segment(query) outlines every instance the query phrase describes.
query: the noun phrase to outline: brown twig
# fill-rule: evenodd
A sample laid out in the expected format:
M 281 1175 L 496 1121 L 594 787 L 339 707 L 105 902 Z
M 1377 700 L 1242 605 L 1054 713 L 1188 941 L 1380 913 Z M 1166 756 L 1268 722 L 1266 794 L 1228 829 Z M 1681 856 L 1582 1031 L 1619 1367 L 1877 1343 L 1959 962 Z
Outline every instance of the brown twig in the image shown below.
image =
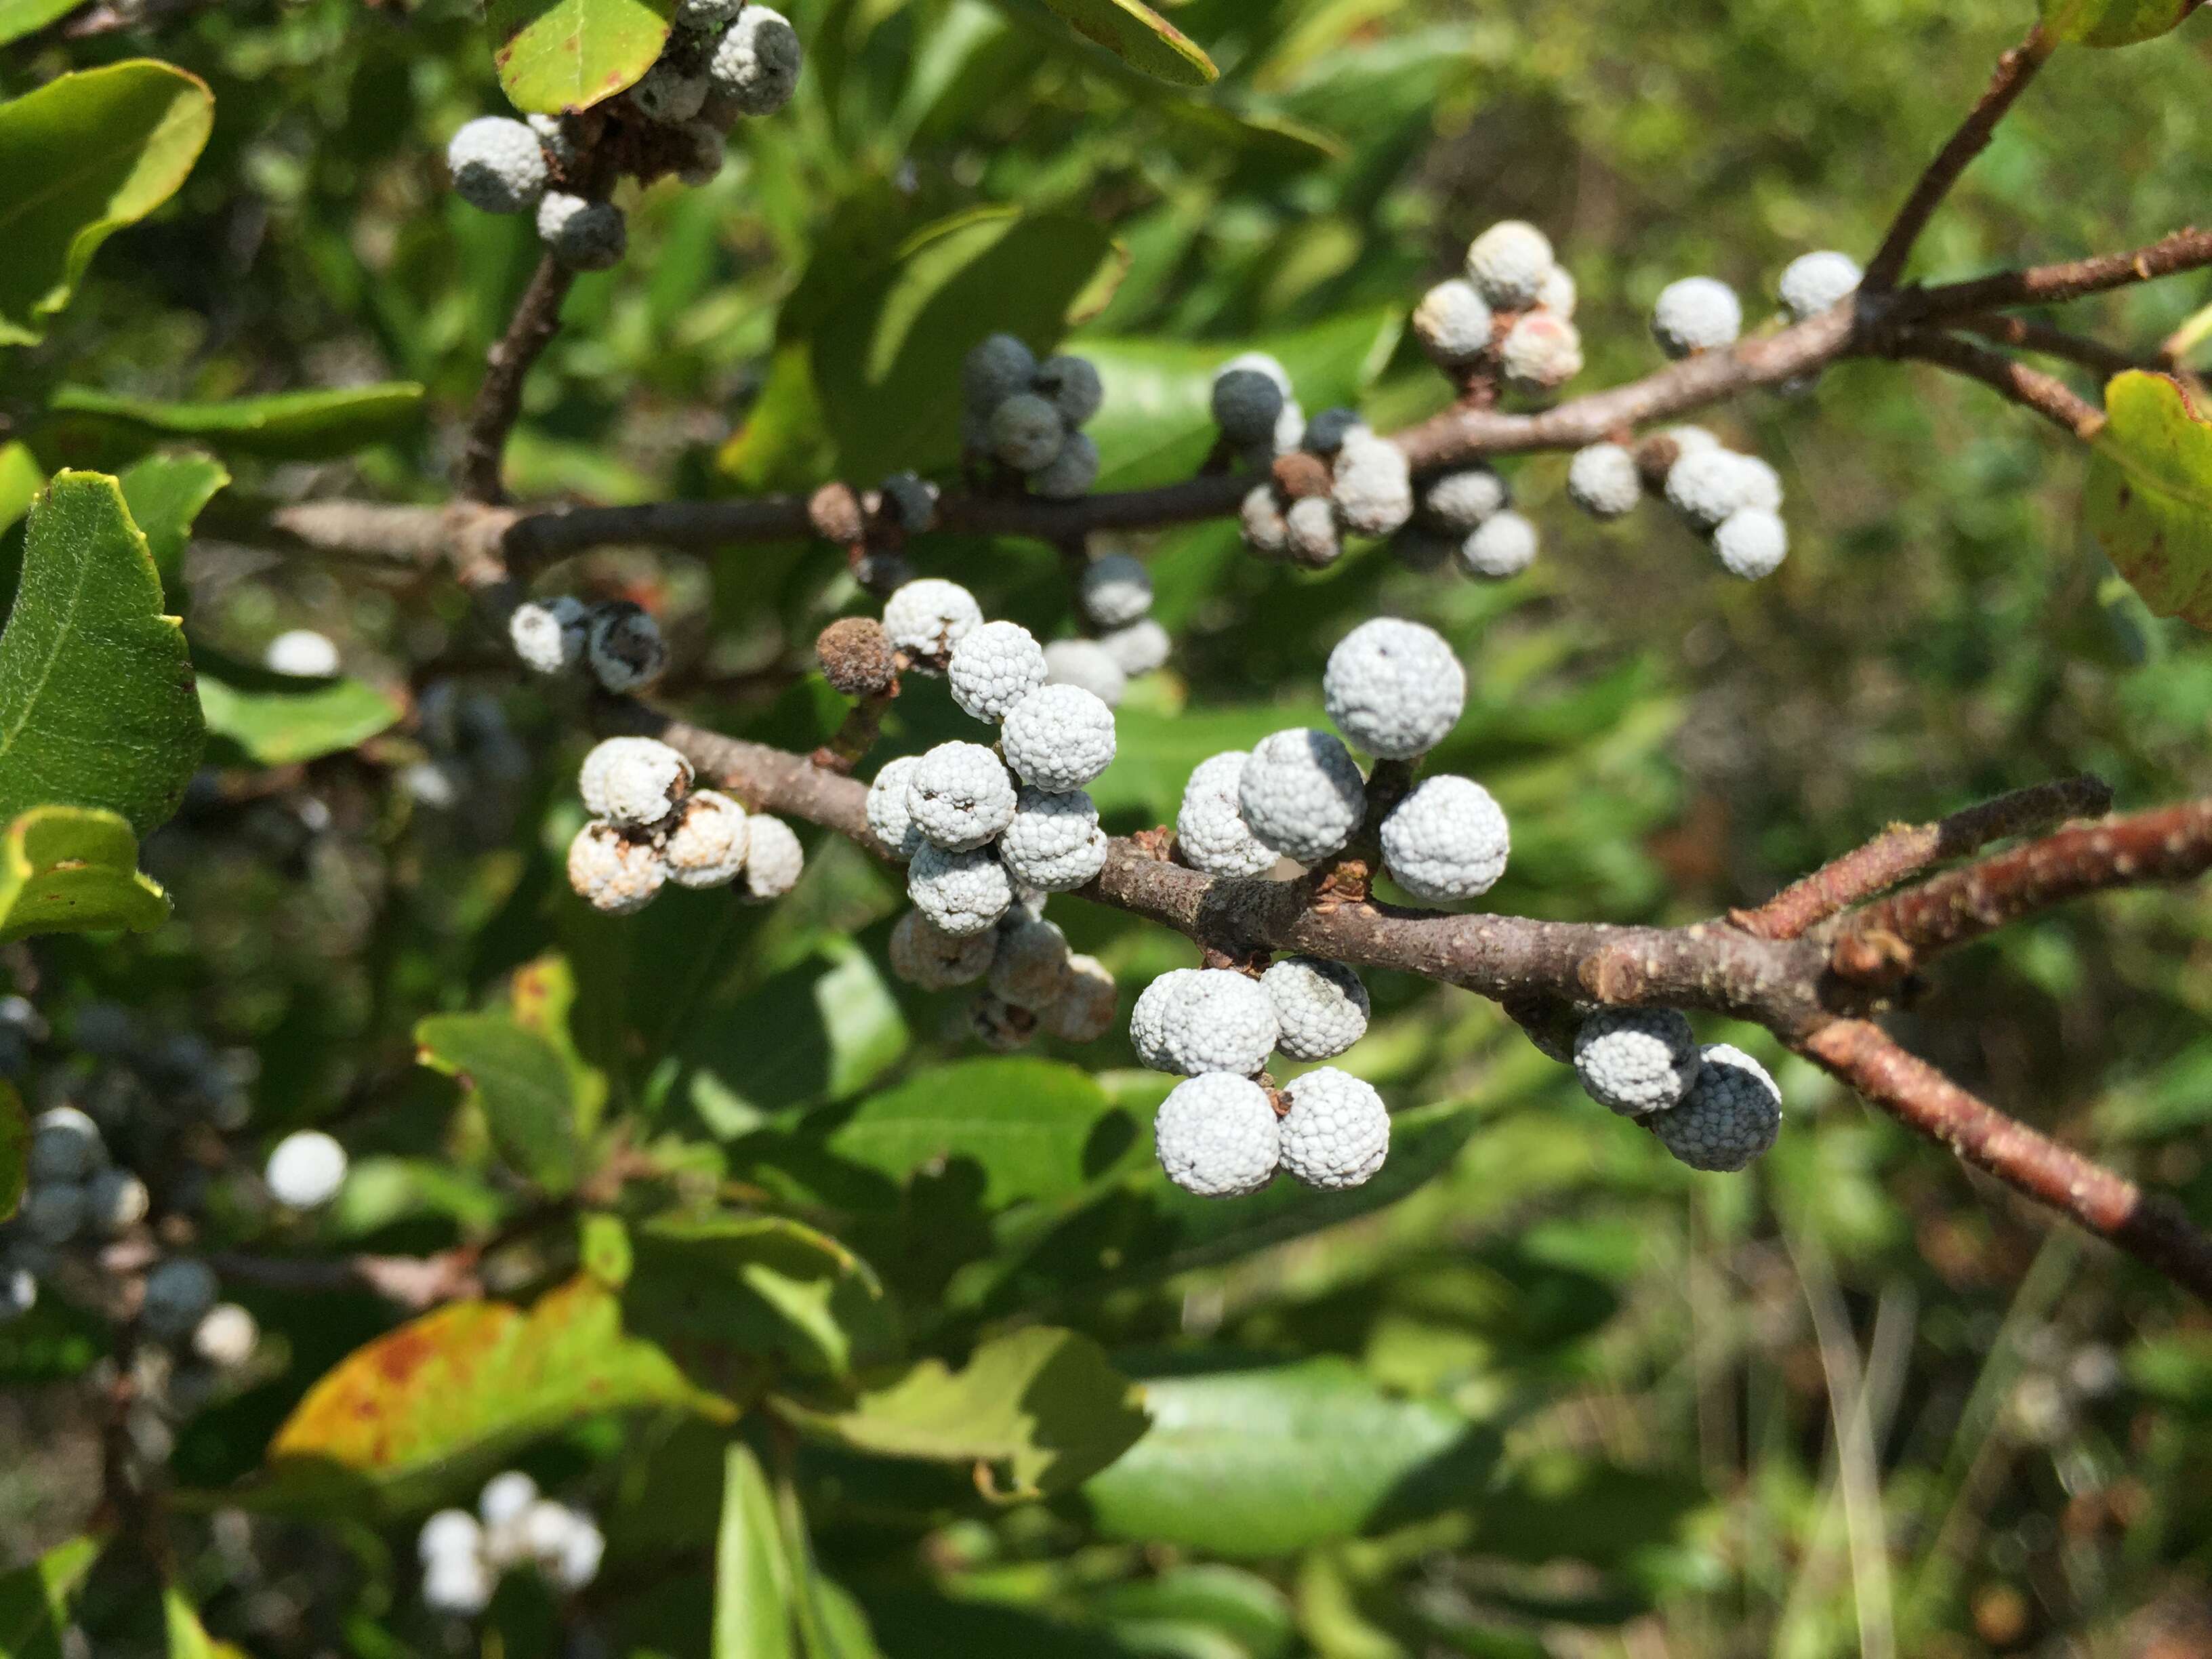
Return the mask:
M 1922 330 L 1905 330 L 1892 349 L 1898 357 L 1929 362 L 1982 382 L 2008 399 L 2033 411 L 2083 442 L 2094 438 L 2106 423 L 2106 414 L 2057 378 L 1952 335 Z
M 2085 775 L 2024 788 L 1925 825 L 1894 826 L 1869 843 L 1796 882 L 1754 909 L 1733 911 L 1730 922 L 1763 939 L 1798 939 L 1816 925 L 1943 861 L 1971 855 L 1995 842 L 2053 827 L 2072 818 L 2099 816 L 2111 810 L 2113 793 L 2100 779 Z
M 2077 335 L 2036 320 L 2006 315 L 1966 319 L 1956 326 L 2008 347 L 2077 363 L 2106 379 L 2131 369 L 2151 368 L 2159 366 L 2151 359 L 2139 358 L 2091 337 Z
M 557 331 L 561 310 L 578 273 L 549 252 L 543 256 L 503 336 L 487 352 L 487 372 L 469 416 L 456 482 L 464 495 L 476 501 L 495 503 L 503 500 L 502 463 L 507 440 L 520 414 L 523 388 L 528 372 Z
M 483 1287 L 477 1273 L 477 1249 L 459 1249 L 426 1257 L 360 1255 L 333 1258 L 264 1257 L 240 1252 L 219 1253 L 208 1257 L 209 1264 L 220 1277 L 263 1288 L 294 1293 L 369 1292 L 410 1311 L 419 1311 L 444 1302 L 480 1295 Z
M 2212 233 L 2191 228 L 2172 234 L 2154 244 L 2131 251 L 1999 273 L 1971 281 L 1917 289 L 1899 295 L 1900 301 L 1910 299 L 1915 315 L 1943 320 L 2022 306 L 2057 304 L 2212 264 Z

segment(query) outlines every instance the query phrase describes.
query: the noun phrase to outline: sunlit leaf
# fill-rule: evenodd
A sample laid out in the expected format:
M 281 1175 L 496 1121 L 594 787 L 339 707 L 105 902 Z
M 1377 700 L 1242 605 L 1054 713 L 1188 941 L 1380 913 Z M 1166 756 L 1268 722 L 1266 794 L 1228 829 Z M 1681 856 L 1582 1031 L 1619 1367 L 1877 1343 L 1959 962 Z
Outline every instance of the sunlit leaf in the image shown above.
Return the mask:
M 50 806 L 33 809 L 17 817 L 0 842 L 0 941 L 39 933 L 119 930 L 146 932 L 161 926 L 170 915 L 170 902 L 161 887 L 137 870 L 137 841 L 120 817 L 98 810 Z
M 2062 42 L 2106 48 L 2128 46 L 2155 38 L 2179 26 L 2203 0 L 2041 0 L 2044 27 L 2053 38 Z
M 345 677 L 326 678 L 283 674 L 201 647 L 194 653 L 201 705 L 210 738 L 210 758 L 218 763 L 270 767 L 300 763 L 350 750 L 395 726 L 404 712 L 397 699 L 366 682 Z
M 100 1554 L 101 1540 L 82 1535 L 52 1547 L 31 1563 L 0 1577 L 0 1652 L 11 1659 L 64 1659 L 64 1635 L 71 1625 L 70 1610 L 77 1593 Z
M 725 1455 L 725 1498 L 716 1546 L 712 1659 L 789 1659 L 793 1651 L 789 1610 L 790 1574 L 782 1548 L 775 1500 L 754 1453 L 742 1443 L 732 1443 Z
M 2113 379 L 2106 391 L 2107 424 L 2096 439 L 2084 502 L 2087 523 L 2112 562 L 2157 616 L 2177 616 L 2200 629 L 2212 629 L 2212 427 L 2179 381 L 2161 374 L 2130 371 Z
M 650 69 L 667 40 L 676 0 L 489 0 L 489 20 L 497 45 L 494 55 L 502 89 L 519 110 L 545 114 L 586 108 L 624 90 Z
M 198 440 L 228 453 L 275 459 L 316 459 L 351 454 L 368 446 L 407 434 L 417 428 L 422 419 L 424 387 L 409 381 L 287 392 L 217 401 L 167 401 L 110 393 L 88 386 L 64 386 L 55 391 L 49 405 L 57 412 L 97 418 L 137 434 Z

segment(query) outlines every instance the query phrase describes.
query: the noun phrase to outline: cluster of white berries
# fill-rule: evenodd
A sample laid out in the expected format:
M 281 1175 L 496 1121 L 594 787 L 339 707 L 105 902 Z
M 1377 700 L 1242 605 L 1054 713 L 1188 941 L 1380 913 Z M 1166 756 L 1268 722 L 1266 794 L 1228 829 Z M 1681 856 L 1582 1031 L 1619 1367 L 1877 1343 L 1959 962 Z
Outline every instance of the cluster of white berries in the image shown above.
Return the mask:
M 1110 708 L 1119 706 L 1129 682 L 1164 667 L 1172 643 L 1164 628 L 1150 616 L 1154 597 L 1151 575 L 1139 559 L 1124 551 L 1106 551 L 1088 560 L 1078 581 L 1077 605 L 1089 634 L 1045 644 L 1046 685 L 1073 685 L 1093 693 Z
M 1346 535 L 1388 537 L 1407 526 L 1416 503 L 1409 463 L 1400 447 L 1374 433 L 1351 408 L 1329 408 L 1307 421 L 1286 371 L 1278 360 L 1262 352 L 1234 358 L 1218 371 L 1212 385 L 1212 407 L 1224 441 L 1267 478 L 1247 492 L 1240 508 L 1240 527 L 1246 545 L 1264 559 L 1284 560 L 1310 568 L 1326 568 L 1341 556 Z
M 1097 483 L 1101 459 L 1096 442 L 1081 430 L 1103 405 L 1103 385 L 1095 366 L 1082 357 L 1061 353 L 1040 361 L 1024 343 L 1010 334 L 998 333 L 987 337 L 969 352 L 963 367 L 963 448 L 971 458 L 991 457 L 1024 477 L 1030 492 L 1050 500 L 1074 500 L 1087 495 Z
M 1104 868 L 1109 844 L 1086 786 L 1106 770 L 1117 751 L 1114 710 L 1097 691 L 1071 682 L 1051 683 L 1047 653 L 1026 629 L 1008 621 L 987 622 L 970 592 L 950 581 L 924 578 L 899 588 L 886 603 L 882 624 L 890 644 L 920 671 L 943 673 L 957 706 L 976 720 L 1000 726 L 997 747 L 957 741 L 884 763 L 869 788 L 865 809 L 871 833 L 890 857 L 908 865 L 908 892 L 916 908 L 894 930 L 890 960 L 901 978 L 931 989 L 988 981 L 970 1010 L 975 1030 L 993 1048 L 1016 1048 L 1042 1030 L 1069 1042 L 1091 1042 L 1112 1026 L 1115 990 L 1112 975 L 1093 958 L 1072 955 L 1061 931 L 1041 915 L 1046 896 L 1084 887 Z
M 1541 546 L 1537 526 L 1513 507 L 1510 487 L 1504 477 L 1486 464 L 1476 463 L 1421 480 L 1415 520 L 1393 544 L 1398 557 L 1413 569 L 1431 571 L 1452 566 L 1471 578 L 1495 580 L 1518 575 L 1533 565 Z
M 1462 384 L 1480 371 L 1493 369 L 1511 387 L 1534 395 L 1553 392 L 1581 373 L 1584 360 L 1580 335 L 1573 322 L 1578 294 L 1572 275 L 1557 261 L 1552 244 L 1541 230 L 1522 221 L 1495 223 L 1474 240 L 1467 250 L 1464 275 L 1431 288 L 1415 311 L 1412 325 L 1418 341 L 1439 369 Z
M 603 270 L 619 262 L 627 249 L 626 216 L 578 163 L 583 122 L 592 123 L 603 140 L 608 120 L 634 118 L 634 142 L 618 153 L 644 177 L 672 172 L 695 186 L 711 182 L 722 167 L 726 135 L 741 117 L 773 115 L 789 103 L 804 64 L 800 40 L 786 18 L 767 7 L 738 0 L 683 0 L 662 56 L 615 106 L 579 117 L 478 118 L 463 125 L 448 143 L 447 163 L 454 190 L 472 206 L 497 215 L 533 212 L 539 239 L 560 262 L 577 270 Z
M 696 788 L 693 766 L 682 754 L 656 739 L 621 736 L 602 741 L 586 757 L 580 774 L 579 790 L 591 817 L 570 843 L 567 867 L 573 889 L 601 912 L 625 915 L 644 908 L 670 881 L 687 888 L 708 889 L 738 884 L 738 896 L 750 902 L 770 902 L 792 890 L 803 872 L 804 852 L 795 833 L 780 818 L 748 811 L 734 799 L 716 791 Z
M 588 605 L 570 595 L 519 604 L 509 619 L 509 641 L 519 659 L 533 672 L 551 677 L 574 676 L 586 672 L 605 690 L 620 696 L 642 690 L 660 678 L 668 665 L 669 652 L 656 620 L 643 607 L 625 599 Z
M 1686 526 L 1705 540 L 1724 570 L 1747 580 L 1770 575 L 1785 560 L 1790 544 L 1787 528 L 1780 514 L 1784 490 L 1777 471 L 1761 459 L 1730 450 L 1703 427 L 1682 426 L 1665 429 L 1632 448 L 1606 442 L 1580 450 L 1571 463 L 1567 487 L 1570 498 L 1593 516 L 1610 520 L 1632 512 L 1648 488 L 1662 496 Z
M 1710 276 L 1698 276 L 1677 280 L 1662 289 L 1656 302 L 1650 325 L 1653 337 L 1667 356 L 1677 360 L 1733 344 L 1741 335 L 1745 313 L 1737 295 L 1723 283 Z M 1790 322 L 1801 322 L 1827 311 L 1857 292 L 1863 273 L 1851 256 L 1832 250 L 1802 255 L 1785 269 L 1777 286 L 1783 314 Z
M 1650 1128 L 1674 1158 L 1698 1170 L 1733 1172 L 1745 1168 L 1772 1146 L 1782 1121 L 1780 1091 L 1759 1061 L 1730 1044 L 1698 1045 L 1686 1018 L 1677 1011 L 1661 1009 L 1600 1009 L 1585 1016 L 1576 1032 L 1571 1059 L 1582 1086 L 1599 1103 Z
M 605 1539 L 592 1517 L 580 1510 L 541 1496 L 534 1481 L 522 1472 L 510 1471 L 494 1477 L 481 1492 L 476 1514 L 459 1509 L 443 1510 L 428 1517 L 417 1537 L 417 1554 L 422 1570 L 422 1600 L 432 1611 L 459 1618 L 474 1618 L 489 1607 L 501 1577 L 511 1571 L 532 1568 L 552 1588 L 569 1595 L 582 1590 L 597 1577 L 605 1554 Z

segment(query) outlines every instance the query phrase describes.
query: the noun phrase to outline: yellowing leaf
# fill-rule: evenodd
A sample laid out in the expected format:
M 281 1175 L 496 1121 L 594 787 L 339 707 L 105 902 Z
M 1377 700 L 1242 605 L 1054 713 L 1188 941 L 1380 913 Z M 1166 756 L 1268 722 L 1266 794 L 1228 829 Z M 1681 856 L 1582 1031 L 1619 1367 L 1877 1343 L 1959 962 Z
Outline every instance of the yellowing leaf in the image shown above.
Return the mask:
M 137 842 L 125 822 L 112 813 L 90 809 L 46 805 L 23 813 L 10 824 L 0 846 L 0 941 L 38 933 L 116 930 L 148 932 L 167 921 L 171 905 L 162 888 L 137 870 Z
M 2084 500 L 2088 526 L 2110 559 L 2156 615 L 2179 617 L 2201 629 L 2212 629 L 2212 428 L 2179 382 L 2164 375 L 2132 371 L 2113 379 L 2106 392 L 2107 423 L 2097 438 Z
M 617 94 L 636 82 L 657 59 L 671 30 L 675 0 L 490 0 L 489 16 L 498 46 L 494 55 L 502 88 L 518 110 L 549 114 L 586 108 Z

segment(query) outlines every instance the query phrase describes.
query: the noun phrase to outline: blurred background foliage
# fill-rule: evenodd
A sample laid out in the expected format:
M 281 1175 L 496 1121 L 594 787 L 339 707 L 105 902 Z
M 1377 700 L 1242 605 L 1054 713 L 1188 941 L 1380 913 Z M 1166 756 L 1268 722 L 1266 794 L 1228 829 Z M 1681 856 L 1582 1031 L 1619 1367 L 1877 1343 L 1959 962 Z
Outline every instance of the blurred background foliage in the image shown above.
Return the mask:
M 872 1342 L 958 1365 L 980 1341 L 1041 1323 L 1095 1337 L 1123 1375 L 1148 1382 L 1153 1424 L 1103 1474 L 1001 1509 L 957 1474 L 777 1432 L 758 1441 L 802 1500 L 824 1576 L 823 1640 L 891 1655 L 2178 1654 L 2212 1651 L 2212 1334 L 2203 1311 L 1870 1115 L 1759 1033 L 1710 1030 L 1753 1048 L 1782 1079 L 1790 1110 L 1775 1153 L 1741 1179 L 1694 1176 L 1584 1098 L 1487 1004 L 1416 981 L 1374 975 L 1375 1033 L 1345 1062 L 1379 1085 L 1401 1115 L 1383 1178 L 1353 1198 L 1276 1194 L 1206 1208 L 1170 1193 L 1151 1169 L 1145 1129 L 1158 1080 L 1119 1037 L 1042 1060 L 979 1061 L 957 997 L 896 985 L 882 968 L 894 879 L 810 835 L 800 891 L 768 913 L 676 892 L 623 923 L 586 915 L 557 863 L 576 820 L 574 712 L 503 673 L 453 591 L 407 574 L 263 551 L 241 530 L 258 498 L 441 500 L 456 419 L 534 258 L 528 227 L 484 217 L 442 188 L 445 137 L 466 117 L 501 108 L 478 9 L 460 1 L 253 0 L 179 13 L 155 29 L 20 43 L 0 63 L 11 96 L 69 67 L 156 54 L 194 71 L 216 94 L 214 136 L 178 202 L 104 251 L 44 343 L 0 359 L 0 419 L 45 466 L 122 464 L 156 447 L 146 428 L 52 409 L 58 387 L 180 401 L 395 380 L 428 387 L 428 422 L 336 459 L 270 459 L 215 444 L 238 481 L 205 519 L 174 588 L 202 662 L 308 625 L 337 640 L 349 671 L 410 711 L 398 726 L 307 764 L 215 751 L 183 815 L 146 845 L 176 920 L 143 939 L 10 947 L 11 969 L 64 1021 L 82 1000 L 122 1000 L 258 1061 L 253 1136 L 343 1121 L 357 1173 L 311 1241 L 408 1252 L 480 1236 L 528 1204 L 479 1103 L 412 1063 L 418 1019 L 504 1006 L 511 975 L 557 955 L 568 963 L 584 1130 L 718 1180 L 732 1208 L 802 1217 L 849 1244 L 895 1313 L 852 1311 L 830 1293 L 836 1341 L 751 1346 L 716 1313 L 713 1334 L 797 1399 L 863 1368 Z M 868 404 L 854 304 L 916 234 L 984 205 L 1018 208 L 1009 254 L 957 324 L 1073 313 L 1073 337 L 1109 369 L 1109 483 L 1167 477 L 1194 457 L 1115 417 L 1256 341 L 1302 338 L 1380 425 L 1436 408 L 1443 396 L 1397 319 L 1477 229 L 1505 216 L 1549 230 L 1581 283 L 1592 385 L 1644 373 L 1644 316 L 1673 277 L 1703 270 L 1766 294 L 1796 252 L 1837 246 L 1863 255 L 1924 161 L 2024 28 L 2027 0 L 1193 0 L 1171 10 L 1223 67 L 1196 98 L 1072 44 L 1039 5 L 979 0 L 799 0 L 810 70 L 785 117 L 750 125 L 714 185 L 654 187 L 632 210 L 632 257 L 580 283 L 531 386 L 510 477 L 522 497 L 614 501 L 810 486 L 846 464 L 943 465 L 955 433 L 953 386 Z M 1382 610 L 1415 616 L 1463 649 L 1469 717 L 1440 758 L 1485 782 L 1512 816 L 1502 909 L 1578 919 L 1678 921 L 1755 899 L 1895 820 L 2079 769 L 2102 774 L 2124 807 L 2211 788 L 2212 648 L 2134 600 L 2078 523 L 2083 456 L 1980 389 L 1893 365 L 1854 363 L 1812 395 L 1716 412 L 1711 424 L 1779 465 L 1796 550 L 1773 579 L 1741 586 L 1651 515 L 1613 529 L 1569 516 L 1556 458 L 1507 464 L 1547 533 L 1536 569 L 1498 588 L 1399 568 L 1379 548 L 1317 576 L 1246 559 L 1222 526 L 1147 547 L 1177 655 L 1121 712 L 1121 759 L 1095 793 L 1118 831 L 1170 819 L 1195 760 L 1291 722 L 1317 702 L 1328 646 Z M 1960 953 L 1900 1029 L 1920 1050 L 2026 1119 L 2212 1208 L 2212 908 L 2198 891 L 2138 893 L 2044 920 Z M 2023 103 L 1924 241 L 1923 274 L 1955 275 L 2147 241 L 2212 196 L 2211 33 L 2065 56 Z M 651 600 L 678 647 L 673 690 L 702 718 L 769 742 L 818 741 L 840 708 L 808 675 L 816 629 L 860 596 L 813 546 L 745 548 L 712 559 L 609 552 L 575 580 Z M 526 1452 L 602 1512 L 611 1565 L 580 1620 L 624 1656 L 705 1654 L 724 1430 L 645 1413 L 568 1425 Z M 257 1654 L 443 1651 L 413 1600 L 410 1515 L 326 1509 L 187 1527 L 186 1577 L 211 1626 Z M 100 1351 L 93 1328 L 47 1304 L 0 1335 L 0 1533 L 12 1561 L 78 1528 L 95 1486 L 80 1382 Z M 264 1294 L 252 1304 L 289 1352 L 256 1387 L 193 1425 L 176 1468 L 211 1494 L 247 1474 L 301 1392 L 389 1320 L 377 1306 Z M 1048 549 L 935 538 L 917 550 L 1042 635 L 1069 626 L 1060 566 Z M 1106 910 L 1062 901 L 1054 913 L 1130 994 L 1188 944 Z M 2091 302 L 2100 330 L 2154 344 L 2208 297 L 2203 276 Z M 82 1614 L 103 1654 L 150 1639 L 144 1587 L 125 1569 L 94 1577 Z M 884 753 L 955 734 L 957 715 L 925 687 L 899 703 Z M 914 1103 L 969 1102 L 980 1125 L 957 1158 L 933 1158 Z M 530 1653 L 548 1614 L 501 1598 L 489 1644 Z M 686 1309 L 630 1296 L 633 1326 L 702 1338 Z M 519 1295 L 563 1272 L 564 1240 L 511 1284 Z M 1054 1135 L 992 1137 L 1048 1101 Z M 634 1241 L 643 1276 L 654 1252 L 703 1247 Z

